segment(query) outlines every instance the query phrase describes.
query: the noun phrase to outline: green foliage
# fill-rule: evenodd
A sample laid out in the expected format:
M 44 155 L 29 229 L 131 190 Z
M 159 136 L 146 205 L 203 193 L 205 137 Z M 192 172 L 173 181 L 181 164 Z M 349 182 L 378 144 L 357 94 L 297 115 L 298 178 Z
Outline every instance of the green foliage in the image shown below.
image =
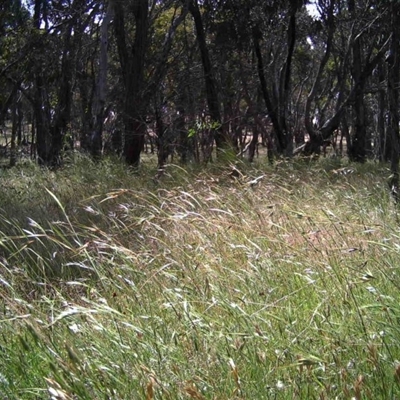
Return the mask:
M 0 226 L 0 282 L 3 305 L 0 320 L 0 397 L 24 399 L 51 398 L 233 399 L 394 398 L 399 397 L 399 317 L 398 294 L 400 285 L 397 211 L 381 183 L 387 171 L 370 163 L 363 166 L 282 162 L 274 167 L 215 165 L 197 172 L 170 165 L 157 183 L 149 179 L 154 172 L 145 170 L 134 176 L 119 164 L 108 161 L 96 164 L 82 158 L 54 174 L 28 165 L 2 174 L 8 196 L 0 200 L 0 207 L 7 210 Z M 24 197 L 23 207 L 12 209 L 7 203 L 18 196 Z M 28 208 L 31 195 L 35 200 Z
M 188 129 L 188 138 L 196 137 L 199 133 L 207 130 L 208 131 L 214 131 L 218 130 L 221 126 L 220 122 L 214 121 L 197 121 L 193 127 Z

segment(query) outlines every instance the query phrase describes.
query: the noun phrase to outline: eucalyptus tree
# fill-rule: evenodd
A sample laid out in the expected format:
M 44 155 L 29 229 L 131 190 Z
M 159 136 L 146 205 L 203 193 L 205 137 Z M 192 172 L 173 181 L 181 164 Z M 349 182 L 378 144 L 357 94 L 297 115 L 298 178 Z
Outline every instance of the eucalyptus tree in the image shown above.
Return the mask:
M 0 126 L 3 126 L 8 113 L 12 108 L 16 110 L 16 105 L 18 94 L 26 69 L 28 66 L 25 60 L 26 55 L 29 50 L 29 38 L 26 32 L 29 25 L 29 13 L 27 9 L 21 1 L 4 0 L 0 5 L 0 102 Z
M 146 120 L 151 100 L 167 71 L 168 67 L 168 58 L 176 30 L 186 17 L 188 10 L 188 0 L 181 5 L 180 2 L 168 1 L 161 3 L 157 1 L 145 0 L 139 0 L 123 2 L 116 0 L 111 0 L 114 13 L 113 25 L 119 60 L 123 94 L 124 148 L 124 156 L 127 163 L 134 166 L 138 166 L 140 161 L 140 155 L 143 148 L 146 129 Z M 156 18 L 164 11 L 170 8 L 174 10 L 170 23 L 162 42 L 155 42 L 153 34 L 153 25 Z
M 322 118 L 324 108 L 321 104 L 321 100 L 324 96 L 324 88 L 333 87 L 325 82 L 327 78 L 327 72 L 326 68 L 329 60 L 331 59 L 331 55 L 336 25 L 334 21 L 334 12 L 337 1 L 333 0 L 325 1 L 321 0 L 316 4 L 320 13 L 320 19 L 312 23 L 311 28 L 308 33 L 308 39 L 311 44 L 307 52 L 313 59 L 314 66 L 307 73 L 308 77 L 312 79 L 312 83 L 305 102 L 304 126 L 309 136 L 307 147 L 307 153 L 318 152 L 323 141 L 316 128 L 316 121 Z M 315 118 L 317 113 L 318 119 Z
M 34 0 L 32 4 L 33 10 L 31 29 L 31 46 L 33 50 L 28 55 L 28 60 L 32 66 L 30 74 L 26 74 L 30 81 L 25 84 L 30 88 L 26 93 L 31 102 L 35 118 L 37 156 L 40 164 L 55 167 L 61 164 L 62 150 L 67 141 L 70 129 L 72 104 L 78 61 L 77 56 L 82 34 L 99 9 L 99 3 L 95 1 L 77 0 L 70 2 L 48 2 L 44 0 Z
M 278 3 L 274 2 L 261 3 L 252 10 L 252 35 L 254 50 L 257 61 L 257 69 L 264 101 L 273 126 L 276 142 L 276 152 L 289 156 L 292 154 L 293 136 L 293 127 L 290 120 L 291 116 L 290 101 L 292 77 L 292 63 L 295 50 L 297 35 L 297 22 L 298 14 L 305 2 L 300 0 L 292 0 Z M 262 52 L 262 44 L 266 51 Z
M 353 32 L 357 32 L 352 40 L 350 48 L 351 55 L 350 60 L 350 71 L 354 89 L 354 95 L 351 103 L 353 115 L 352 124 L 352 134 L 348 143 L 349 151 L 349 156 L 351 160 L 363 162 L 366 158 L 366 151 L 369 146 L 367 138 L 367 110 L 365 102 L 366 87 L 369 79 L 373 71 L 381 61 L 387 49 L 388 39 L 389 32 L 385 32 L 386 18 L 386 10 L 380 11 L 372 1 L 348 0 L 347 3 L 348 13 L 353 23 L 351 28 Z M 369 71 L 367 76 L 363 77 L 364 71 Z
M 202 77 L 201 59 L 198 54 L 195 29 L 191 18 L 185 18 L 181 25 L 176 31 L 176 35 L 171 48 L 168 69 L 153 98 L 150 112 L 155 117 L 149 119 L 155 121 L 155 130 L 157 134 L 158 160 L 159 165 L 161 169 L 173 151 L 177 152 L 181 162 L 184 164 L 191 160 L 199 161 L 198 146 L 200 139 L 195 129 L 197 118 L 201 112 L 202 104 L 200 100 L 203 94 L 202 85 L 198 84 Z M 154 35 L 158 35 L 161 42 L 165 31 L 168 27 L 173 10 L 164 14 L 164 17 L 157 20 L 154 29 Z
M 310 134 L 310 139 L 305 148 L 306 154 L 310 154 L 316 151 L 324 140 L 328 140 L 340 126 L 346 135 L 349 159 L 363 162 L 366 157 L 367 135 L 367 124 L 365 102 L 366 87 L 373 73 L 382 61 L 388 47 L 390 34 L 386 28 L 387 6 L 378 8 L 374 2 L 365 0 L 350 1 L 338 0 L 319 0 L 320 19 L 327 39 L 324 55 L 321 59 L 320 66 L 316 73 L 316 82 L 321 79 L 325 81 L 332 77 L 327 94 L 322 98 L 324 114 L 319 120 L 317 126 L 312 127 L 310 123 L 310 108 L 306 114 L 306 127 Z M 322 95 L 312 91 L 309 96 L 309 100 Z
M 111 2 L 104 6 L 106 7 L 101 23 L 100 32 L 100 46 L 98 60 L 98 72 L 93 97 L 91 125 L 90 146 L 91 152 L 94 157 L 99 157 L 101 154 L 103 142 L 103 135 L 102 135 L 104 123 L 107 116 L 107 107 L 108 81 L 107 83 L 108 71 L 109 31 L 109 27 L 113 17 L 113 7 Z
M 217 150 L 223 149 L 228 150 L 231 145 L 231 141 L 225 125 L 223 125 L 222 120 L 220 104 L 220 100 L 218 95 L 216 78 L 210 57 L 206 34 L 198 0 L 189 0 L 189 10 L 193 18 L 196 31 L 196 35 L 202 62 L 203 68 L 207 103 L 208 107 L 208 111 L 210 115 L 211 125 L 215 127 L 214 139 L 215 139 Z M 205 2 L 205 7 L 214 11 L 219 11 L 214 2 L 210 1 L 211 2 Z
M 298 19 L 305 14 L 305 1 L 293 0 L 280 2 L 266 1 L 265 2 L 233 0 L 232 2 L 223 2 L 233 23 L 239 49 L 251 49 L 250 57 L 254 56 L 256 62 L 251 65 L 258 78 L 258 85 L 266 112 L 271 120 L 273 128 L 275 147 L 278 153 L 290 156 L 292 152 L 293 136 L 292 97 L 292 84 L 293 60 L 299 40 Z M 244 79 L 244 74 L 242 73 L 243 94 L 247 103 L 252 110 L 252 114 L 257 115 L 254 110 L 259 109 L 259 105 L 255 106 L 254 96 L 249 96 L 248 83 Z M 244 68 L 246 63 L 242 62 L 239 67 Z

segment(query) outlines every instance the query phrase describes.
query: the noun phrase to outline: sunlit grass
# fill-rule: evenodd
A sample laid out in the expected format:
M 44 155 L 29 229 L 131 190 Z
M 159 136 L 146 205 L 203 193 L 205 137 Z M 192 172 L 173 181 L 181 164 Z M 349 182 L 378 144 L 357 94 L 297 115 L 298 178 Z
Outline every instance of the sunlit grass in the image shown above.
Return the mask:
M 197 171 L 170 165 L 161 179 L 152 179 L 156 171 L 129 172 L 122 164 L 107 162 L 95 164 L 84 158 L 56 173 L 40 171 L 32 164 L 1 177 L 8 189 L 1 194 L 3 217 L 0 228 L 0 294 L 2 300 L 0 346 L 0 394 L 2 398 L 109 399 L 270 399 L 395 398 L 400 395 L 399 305 L 399 232 L 396 209 L 388 195 L 385 181 L 388 171 L 376 165 L 348 166 L 325 160 L 318 163 L 281 163 L 274 166 L 213 166 Z

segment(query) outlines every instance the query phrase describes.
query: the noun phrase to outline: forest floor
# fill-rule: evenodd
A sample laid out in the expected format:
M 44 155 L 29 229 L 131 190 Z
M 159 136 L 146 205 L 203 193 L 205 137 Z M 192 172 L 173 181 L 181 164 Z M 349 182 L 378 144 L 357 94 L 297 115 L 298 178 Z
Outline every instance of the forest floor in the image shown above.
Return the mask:
M 272 167 L 260 159 L 254 164 L 217 165 L 185 168 L 170 164 L 161 179 L 153 179 L 157 169 L 147 162 L 136 174 L 119 162 L 107 160 L 97 163 L 77 154 L 73 161 L 57 172 L 40 169 L 29 161 L 11 169 L 0 170 L 0 301 L 0 399 L 13 399 L 390 399 L 400 398 L 399 296 L 400 286 L 400 250 L 399 209 L 392 203 L 387 185 L 390 170 L 380 164 L 349 165 L 337 159 L 324 159 L 314 162 L 278 162 Z

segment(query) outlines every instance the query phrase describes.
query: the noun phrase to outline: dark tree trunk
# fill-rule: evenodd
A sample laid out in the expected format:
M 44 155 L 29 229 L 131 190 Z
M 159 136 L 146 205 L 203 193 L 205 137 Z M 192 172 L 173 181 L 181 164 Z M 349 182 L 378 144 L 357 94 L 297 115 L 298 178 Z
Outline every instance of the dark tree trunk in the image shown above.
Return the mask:
M 36 146 L 38 161 L 39 165 L 47 166 L 50 164 L 51 154 L 51 141 L 48 106 L 46 99 L 47 96 L 44 87 L 44 81 L 39 71 L 37 73 L 35 83 L 36 88 L 35 93 L 35 106 L 34 106 L 36 133 Z
M 354 98 L 353 106 L 354 120 L 352 124 L 353 128 L 353 134 L 351 143 L 348 143 L 348 151 L 350 160 L 358 162 L 365 162 L 366 154 L 366 133 L 365 116 L 364 93 L 364 85 L 359 84 L 356 92 Z M 362 68 L 362 52 L 361 37 L 359 34 L 354 40 L 352 47 L 352 64 L 351 71 L 354 82 L 359 83 L 361 82 Z M 357 17 L 355 9 L 355 0 L 348 0 L 348 8 L 353 21 L 356 21 Z
M 35 67 L 35 76 L 34 80 L 35 84 L 34 93 L 34 110 L 36 126 L 36 142 L 38 161 L 39 165 L 49 165 L 51 157 L 51 147 L 50 124 L 50 115 L 48 102 L 48 98 L 45 87 L 45 80 L 43 76 L 43 66 L 41 61 Z M 33 26 L 34 30 L 33 32 L 38 38 L 40 34 L 42 4 L 42 0 L 35 0 L 34 9 Z
M 23 140 L 22 136 L 22 132 L 23 116 L 24 118 L 22 103 L 21 98 L 21 94 L 17 102 L 17 145 L 19 146 L 21 145 Z
M 93 111 L 93 132 L 91 138 L 91 151 L 94 158 L 97 158 L 101 156 L 103 137 L 102 139 L 103 126 L 106 115 L 105 114 L 105 109 L 107 90 L 108 57 L 108 28 L 113 16 L 113 9 L 111 3 L 109 3 L 100 29 L 100 45 L 99 68 L 98 78 L 97 79 L 92 113 Z
M 161 113 L 161 111 L 158 107 L 155 112 L 156 122 L 157 143 L 158 149 L 158 169 L 163 169 L 168 158 L 169 152 L 168 145 L 169 145 L 164 135 L 166 129 Z
M 188 133 L 186 128 L 185 119 L 185 109 L 183 105 L 183 99 L 181 99 L 176 109 L 178 114 L 177 118 L 175 122 L 175 128 L 177 131 L 179 136 L 179 140 L 178 151 L 180 155 L 180 160 L 182 164 L 186 164 L 188 162 L 190 154 L 193 152 L 190 146 L 191 138 L 188 138 Z
M 287 47 L 286 57 L 280 73 L 279 79 L 275 84 L 275 98 L 269 94 L 264 71 L 264 65 L 260 43 L 262 34 L 258 26 L 254 26 L 252 30 L 252 36 L 255 53 L 257 61 L 257 69 L 262 93 L 269 116 L 271 119 L 277 141 L 277 152 L 291 157 L 293 153 L 293 133 L 288 125 L 288 120 L 290 111 L 289 100 L 291 77 L 291 67 L 295 47 L 296 35 L 296 16 L 299 4 L 297 1 L 291 1 L 289 7 L 289 16 L 286 41 Z
M 400 5 L 396 2 L 391 2 L 391 23 L 392 35 L 390 44 L 389 55 L 387 59 L 388 65 L 388 87 L 387 91 L 388 95 L 388 107 L 390 115 L 389 126 L 388 126 L 391 138 L 391 173 L 390 186 L 394 197 L 397 203 L 399 200 L 399 169 L 400 147 L 399 118 L 399 93 L 400 77 L 399 73 L 400 67 Z
M 211 61 L 209 55 L 202 18 L 197 0 L 190 0 L 189 9 L 195 23 L 197 42 L 199 46 L 204 74 L 206 93 L 208 107 L 212 123 L 217 123 L 217 129 L 215 129 L 214 137 L 217 149 L 229 149 L 231 145 L 228 135 L 224 131 L 222 124 L 220 108 L 217 89 L 214 74 L 213 74 Z
M 386 107 L 385 102 L 386 100 L 385 95 L 385 91 L 383 86 L 385 81 L 385 77 L 384 68 L 381 62 L 377 67 L 379 84 L 378 97 L 377 129 L 378 137 L 378 155 L 379 161 L 389 161 L 386 152 L 387 144 L 385 126 L 385 113 Z
M 374 55 L 366 64 L 362 69 L 362 71 L 357 82 L 355 81 L 352 89 L 346 98 L 345 98 L 343 83 L 338 93 L 336 104 L 336 111 L 332 117 L 326 121 L 326 123 L 320 128 L 315 141 L 311 141 L 306 144 L 304 152 L 307 156 L 315 152 L 325 140 L 329 139 L 338 128 L 339 128 L 342 116 L 349 105 L 355 102 L 355 100 L 359 94 L 364 92 L 365 83 L 372 73 L 375 68 L 382 59 L 385 53 L 390 37 L 388 37 L 377 52 Z M 344 77 L 341 77 L 342 82 L 344 82 Z
M 248 152 L 249 150 L 248 156 L 248 160 L 249 162 L 253 162 L 257 148 L 259 139 L 259 129 L 257 124 L 255 123 L 253 128 L 253 132 L 251 140 L 249 145 Z
M 259 29 L 255 27 L 252 31 L 252 35 L 254 48 L 257 61 L 257 69 L 260 82 L 260 85 L 264 101 L 270 118 L 272 122 L 273 127 L 277 140 L 277 148 L 279 153 L 283 153 L 283 152 L 286 147 L 286 139 L 284 131 L 281 128 L 276 106 L 273 106 L 267 87 L 267 83 L 264 72 L 264 64 L 261 49 L 260 43 L 261 37 L 261 33 Z
M 17 136 L 18 128 L 18 97 L 17 92 L 15 92 L 14 101 L 13 103 L 11 113 L 12 111 L 12 130 L 11 134 L 10 153 L 10 164 L 9 162 L 10 167 L 11 167 L 15 166 L 17 158 L 16 140 Z
M 298 0 L 291 0 L 289 7 L 289 18 L 287 32 L 287 50 L 286 59 L 281 73 L 280 86 L 280 95 L 278 100 L 279 108 L 279 115 L 280 125 L 284 138 L 285 146 L 283 150 L 285 156 L 291 157 L 293 153 L 293 133 L 291 127 L 288 126 L 288 121 L 290 117 L 290 109 L 289 100 L 292 68 L 291 68 L 296 39 L 296 17 L 298 6 Z
M 348 142 L 349 150 L 349 160 L 357 162 L 365 163 L 366 155 L 366 133 L 365 118 L 365 114 L 364 95 L 362 90 L 356 94 L 353 109 L 355 117 L 353 128 L 353 135 L 349 144 Z
M 326 17 L 327 31 L 327 37 L 325 51 L 320 61 L 318 69 L 311 89 L 307 97 L 305 109 L 305 127 L 309 137 L 309 141 L 307 145 L 307 149 L 308 153 L 319 153 L 323 140 L 319 132 L 314 129 L 311 114 L 311 108 L 313 103 L 320 88 L 321 79 L 326 65 L 330 57 L 333 38 L 335 30 L 334 17 L 334 12 L 335 0 L 331 0 L 328 8 L 328 12 Z
M 66 30 L 64 38 L 63 51 L 61 63 L 61 79 L 58 95 L 58 103 L 55 112 L 54 121 L 51 127 L 51 158 L 50 163 L 52 167 L 57 167 L 61 165 L 61 155 L 67 131 L 68 124 L 70 120 L 71 108 L 71 99 L 72 95 L 71 86 L 72 77 L 71 52 L 71 37 L 73 25 L 71 22 Z
M 118 51 L 124 86 L 124 156 L 128 165 L 138 167 L 140 162 L 140 155 L 144 145 L 145 125 L 142 108 L 144 112 L 147 107 L 144 103 L 143 95 L 144 87 L 144 67 L 148 38 L 148 17 L 149 7 L 148 0 L 138 0 L 131 6 L 135 21 L 135 34 L 133 43 L 130 49 L 126 42 L 124 7 L 120 1 L 113 0 L 114 16 L 114 25 Z
M 94 83 L 89 81 L 93 80 L 88 75 L 85 70 L 86 65 L 82 61 L 79 65 L 79 69 L 77 73 L 78 77 L 78 87 L 80 99 L 80 121 L 81 131 L 79 136 L 80 144 L 81 149 L 87 152 L 91 152 L 91 133 L 93 129 L 92 124 L 93 121 L 92 116 L 92 99 L 93 95 L 91 92 L 91 88 L 94 87 Z
M 131 116 L 127 116 L 124 123 L 125 127 L 124 138 L 124 156 L 127 164 L 132 166 L 136 168 L 139 167 L 140 159 L 140 155 L 144 147 L 144 143 L 146 128 L 146 124 L 138 118 L 130 117 L 134 114 L 131 112 Z
M 168 64 L 168 57 L 176 30 L 187 14 L 187 7 L 184 8 L 180 16 L 175 18 L 165 36 L 162 50 L 157 64 L 154 68 L 151 81 L 145 81 L 145 65 L 149 42 L 149 0 L 137 0 L 130 5 L 135 21 L 133 45 L 128 47 L 125 29 L 125 16 L 122 2 L 117 0 L 111 0 L 114 11 L 114 26 L 118 52 L 122 75 L 124 94 L 123 118 L 124 124 L 124 156 L 127 164 L 138 167 L 140 162 L 140 155 L 144 146 L 146 127 L 146 116 L 151 98 L 157 89 L 167 70 Z

